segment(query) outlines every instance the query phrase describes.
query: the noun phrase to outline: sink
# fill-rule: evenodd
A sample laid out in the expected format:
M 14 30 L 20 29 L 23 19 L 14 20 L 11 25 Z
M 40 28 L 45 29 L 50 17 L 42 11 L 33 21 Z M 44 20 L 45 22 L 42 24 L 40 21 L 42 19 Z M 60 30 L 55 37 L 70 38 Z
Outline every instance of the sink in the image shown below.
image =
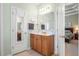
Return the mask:
M 31 32 L 32 34 L 43 35 L 47 36 L 52 35 L 53 35 L 52 32 Z
M 46 32 L 41 32 L 44 34 L 49 34 Z

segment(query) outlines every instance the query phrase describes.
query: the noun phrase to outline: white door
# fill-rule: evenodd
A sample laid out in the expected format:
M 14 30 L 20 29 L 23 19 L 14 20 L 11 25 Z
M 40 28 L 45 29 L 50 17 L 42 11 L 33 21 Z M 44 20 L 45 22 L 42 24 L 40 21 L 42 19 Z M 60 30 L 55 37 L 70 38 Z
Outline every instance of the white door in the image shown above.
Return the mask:
M 25 44 L 24 35 L 24 30 L 23 32 L 24 26 L 24 11 L 18 8 L 14 7 L 12 7 L 11 10 L 11 48 L 12 52 L 11 50 L 12 55 L 25 50 L 25 45 L 24 42 Z
M 57 41 L 58 49 L 58 55 L 63 56 L 65 55 L 65 36 L 64 38 L 65 34 L 65 8 L 64 10 L 65 6 L 64 4 L 58 4 L 58 8 L 57 17 L 57 35 L 58 39 L 57 37 L 58 43 Z

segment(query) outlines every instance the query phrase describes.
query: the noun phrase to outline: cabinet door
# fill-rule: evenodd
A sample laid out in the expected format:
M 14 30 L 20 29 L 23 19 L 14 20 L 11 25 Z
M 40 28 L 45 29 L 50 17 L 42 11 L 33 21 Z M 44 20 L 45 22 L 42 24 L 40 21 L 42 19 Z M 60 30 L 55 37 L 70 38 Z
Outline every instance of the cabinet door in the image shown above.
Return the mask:
M 54 36 L 51 36 L 50 39 L 51 39 L 50 42 L 50 50 L 51 52 L 49 53 L 54 54 Z
M 33 48 L 34 48 L 34 34 L 31 34 L 30 37 L 30 47 Z
M 33 39 L 34 43 L 33 41 L 34 45 L 34 48 L 33 49 L 37 50 L 36 45 L 36 43 L 37 39 L 35 34 L 34 37 L 34 41 Z
M 45 36 L 42 36 L 42 54 L 47 55 L 48 55 L 48 48 L 49 50 L 48 46 L 48 42 Z
M 41 36 L 39 35 L 37 35 L 37 39 L 36 44 L 37 42 L 36 47 L 38 52 L 41 52 Z

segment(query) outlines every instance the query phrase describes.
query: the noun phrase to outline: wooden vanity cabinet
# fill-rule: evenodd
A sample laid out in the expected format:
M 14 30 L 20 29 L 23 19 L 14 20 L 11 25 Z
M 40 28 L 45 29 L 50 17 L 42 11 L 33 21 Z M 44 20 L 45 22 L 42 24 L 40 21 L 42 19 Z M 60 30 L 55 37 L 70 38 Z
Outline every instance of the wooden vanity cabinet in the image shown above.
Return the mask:
M 36 43 L 36 50 L 41 53 L 41 49 L 42 45 L 40 44 L 42 44 L 41 37 L 40 35 L 36 35 L 36 40 L 37 38 Z
M 46 37 L 42 37 L 42 53 L 43 55 L 47 55 L 48 54 L 48 50 L 50 48 L 48 47 L 49 43 L 48 45 L 48 39 L 47 41 Z
M 53 54 L 54 54 L 54 36 L 42 36 L 42 54 L 45 55 L 49 56 Z
M 31 48 L 39 52 L 44 55 L 49 56 L 53 54 L 54 54 L 54 36 L 47 36 L 41 35 L 31 34 L 30 37 L 30 42 Z
M 31 42 L 30 47 L 33 48 L 34 48 L 34 36 L 36 35 L 32 34 L 30 36 L 30 44 Z

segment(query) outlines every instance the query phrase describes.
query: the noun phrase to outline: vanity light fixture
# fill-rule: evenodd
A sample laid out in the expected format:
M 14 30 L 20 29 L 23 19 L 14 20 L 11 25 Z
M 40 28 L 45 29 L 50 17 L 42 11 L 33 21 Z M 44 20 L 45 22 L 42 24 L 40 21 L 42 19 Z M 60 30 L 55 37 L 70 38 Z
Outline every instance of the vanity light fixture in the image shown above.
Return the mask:
M 52 9 L 51 5 L 48 5 L 39 9 L 39 14 L 42 15 L 48 13 L 52 11 Z

